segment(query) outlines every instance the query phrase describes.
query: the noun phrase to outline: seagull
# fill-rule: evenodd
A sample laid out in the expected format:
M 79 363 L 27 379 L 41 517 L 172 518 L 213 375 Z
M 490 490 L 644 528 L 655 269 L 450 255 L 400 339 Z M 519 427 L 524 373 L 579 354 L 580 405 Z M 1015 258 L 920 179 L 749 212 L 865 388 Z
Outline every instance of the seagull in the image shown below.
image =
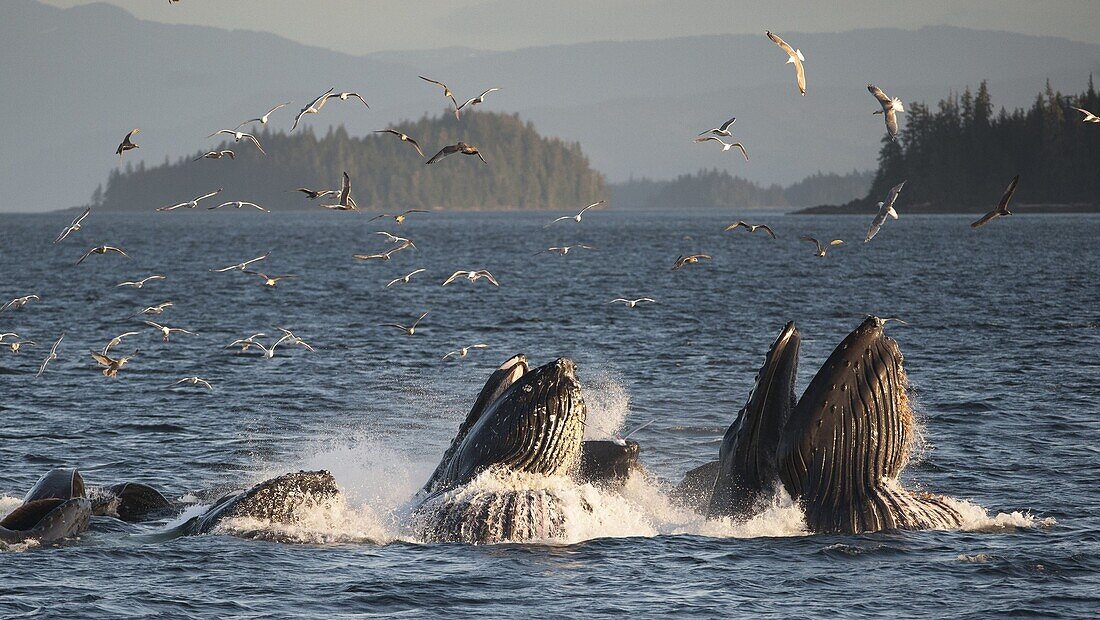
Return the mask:
M 239 142 L 243 139 L 253 142 L 257 148 L 262 154 L 266 155 L 266 153 L 255 136 L 252 134 L 234 129 L 220 129 L 206 137 L 213 137 L 220 134 L 226 134 L 234 136 L 235 142 Z
M 265 113 L 261 117 L 247 120 L 239 124 L 236 128 L 237 129 L 247 124 L 251 123 L 258 122 L 265 126 L 268 123 L 269 117 L 272 113 L 290 104 L 292 102 L 287 102 L 278 105 L 272 108 Z
M 886 126 L 888 134 L 892 140 L 896 140 L 898 133 L 897 113 L 905 111 L 902 100 L 896 97 L 892 99 L 888 96 L 879 88 L 871 84 L 867 84 L 867 89 L 878 101 L 883 109 L 873 112 L 873 114 L 883 114 L 885 119 Z
M 36 294 L 33 294 L 13 299 L 0 306 L 0 312 L 3 312 L 7 310 L 18 310 L 24 307 L 29 301 L 40 301 L 40 297 Z M 16 335 L 18 334 L 10 333 L 6 335 Z
M 238 209 L 245 207 L 252 207 L 263 212 L 270 212 L 269 210 L 253 202 L 236 200 L 237 201 L 228 201 L 215 206 L 208 207 L 208 210 L 214 210 L 229 206 Z
M 560 221 L 571 220 L 580 223 L 582 219 L 582 215 L 588 210 L 596 207 L 605 204 L 606 200 L 601 200 L 585 207 L 574 216 L 563 216 L 556 219 L 549 223 L 547 226 L 551 225 Z
M 268 359 L 272 359 L 274 356 L 276 348 L 282 341 L 282 339 L 276 341 L 269 347 L 268 347 L 257 341 L 250 344 L 256 347 L 263 351 L 263 356 Z M 241 351 L 247 350 L 247 346 L 245 346 Z
M 461 277 L 465 277 L 468 281 L 472 283 L 482 278 L 486 279 L 493 285 L 499 287 L 499 283 L 489 271 L 485 270 L 472 271 L 460 270 L 453 273 L 447 280 L 443 282 L 442 286 L 446 286 Z
M 284 279 L 293 278 L 298 276 L 287 274 L 289 275 L 283 275 L 269 276 L 261 272 L 244 269 L 243 272 L 249 274 L 256 275 L 263 279 L 264 279 L 264 285 L 270 287 L 275 287 L 280 280 Z
M 393 254 L 401 250 L 411 247 L 416 248 L 412 241 L 405 239 L 402 243 L 384 252 L 380 253 L 366 255 L 360 254 L 353 255 L 353 258 L 361 260 L 372 260 L 374 259 L 389 260 Z
M 418 209 L 411 209 L 395 215 L 384 213 L 371 218 L 368 222 L 376 220 L 385 217 L 393 217 L 396 224 L 401 225 L 405 220 L 407 215 L 413 213 L 426 213 L 429 211 Z
M 732 133 L 727 129 L 736 121 L 736 117 L 732 117 L 718 127 L 707 130 L 698 134 L 700 136 L 710 133 L 716 136 L 727 137 L 731 137 Z
M 37 346 L 35 342 L 27 340 L 18 340 L 5 343 L 10 349 L 13 354 L 18 353 L 20 349 L 24 346 L 32 347 Z
M 870 241 L 878 232 L 888 216 L 896 220 L 898 219 L 898 214 L 893 206 L 906 181 L 903 182 L 893 187 L 889 192 L 885 201 L 877 203 L 879 210 L 877 214 L 869 228 L 865 239 L 865 243 Z
M 115 288 L 128 286 L 137 289 L 141 289 L 147 282 L 157 280 L 164 280 L 167 278 L 163 275 L 152 275 L 136 281 L 127 281 L 117 284 Z
M 112 347 L 118 346 L 125 337 L 141 334 L 139 331 L 127 331 L 111 339 L 104 347 L 101 352 L 101 354 L 106 356 Z
M 325 95 L 325 100 L 336 98 L 340 99 L 342 101 L 346 101 L 350 98 L 356 98 L 362 102 L 369 110 L 369 104 L 365 101 L 361 95 L 355 92 L 343 92 L 339 93 L 330 93 Z
M 204 387 L 213 392 L 213 387 L 208 381 L 195 376 L 183 378 L 175 382 L 171 387 L 174 387 L 186 383 L 191 385 Z
M 1087 110 L 1081 108 L 1073 107 L 1073 109 L 1080 112 L 1085 116 L 1081 119 L 1083 123 L 1100 123 L 1100 117 L 1092 113 Z
M 800 50 L 794 49 L 781 38 L 777 35 L 769 31 L 765 31 L 768 37 L 788 54 L 787 64 L 793 63 L 795 66 L 796 78 L 798 87 L 802 96 L 806 95 L 806 81 L 803 64 L 805 59 Z
M 377 130 L 372 133 L 388 133 L 397 136 L 401 141 L 411 143 L 421 157 L 425 156 L 417 141 L 413 139 L 406 134 L 392 129 L 386 129 L 382 130 Z
M 460 117 L 458 111 L 459 107 L 453 93 L 450 88 L 441 82 L 422 76 L 417 76 L 421 79 L 427 82 L 438 85 L 443 89 L 445 97 L 450 99 L 450 100 L 454 106 L 454 112 L 456 119 Z
M 470 99 L 457 107 L 456 112 L 467 106 L 479 105 L 484 103 L 484 97 L 491 92 L 499 91 L 501 88 L 491 88 L 486 90 L 476 97 Z
M 567 255 L 572 249 L 577 248 L 592 250 L 597 248 L 583 244 L 575 244 L 561 247 L 551 247 L 545 250 L 542 250 L 534 254 L 537 255 L 544 253 L 556 253 L 561 256 Z
M 224 157 L 227 157 L 231 159 L 235 159 L 235 153 L 231 150 L 226 149 L 224 150 L 209 151 L 195 158 L 193 161 L 197 161 L 204 158 L 213 159 L 220 159 Z
M 351 182 L 348 173 L 344 170 L 342 184 L 338 196 L 338 200 L 336 204 L 321 204 L 322 207 L 335 210 L 356 210 L 358 207 L 351 195 Z
M 121 249 L 113 246 L 101 245 L 91 249 L 82 256 L 76 263 L 77 266 L 92 254 L 104 255 L 109 252 L 115 252 L 127 258 L 131 258 Z
M 43 361 L 35 377 L 37 379 L 44 373 L 48 364 L 58 358 L 57 354 L 57 350 L 65 335 L 64 331 L 57 340 L 51 347 L 49 354 Z
M 409 238 L 397 236 L 385 231 L 376 231 L 375 234 L 380 235 L 387 237 L 388 242 L 394 243 L 396 244 L 406 242 L 411 242 Z
M 632 308 L 636 307 L 639 303 L 644 302 L 656 303 L 656 300 L 651 298 L 645 297 L 644 298 L 634 299 L 617 298 L 612 300 L 607 303 L 612 304 L 620 302 L 629 307 Z
M 132 142 L 132 137 L 140 132 L 140 129 L 136 128 L 128 133 L 117 148 L 116 153 L 119 157 L 120 163 L 121 161 L 123 153 L 129 150 L 140 148 L 139 146 Z
M 291 191 L 296 191 L 304 193 L 310 200 L 313 200 L 330 195 L 338 195 L 341 190 L 313 190 L 302 186 Z
M 233 270 L 239 270 L 244 271 L 247 266 L 253 263 L 264 260 L 270 255 L 270 251 L 261 256 L 233 265 L 218 269 L 210 269 L 211 272 L 225 272 Z
M 295 118 L 291 131 L 293 131 L 298 125 L 302 117 L 307 114 L 316 114 L 322 109 L 329 95 L 335 89 L 333 87 L 313 100 L 302 109 Z
M 408 284 L 411 277 L 418 273 L 425 271 L 424 267 L 416 270 L 406 275 L 390 281 L 386 286 L 387 288 L 395 284 L 399 283 Z
M 759 229 L 761 229 L 768 233 L 773 239 L 776 239 L 776 235 L 772 229 L 766 224 L 749 224 L 739 219 L 738 221 L 726 227 L 723 231 L 731 231 L 741 227 L 743 227 L 751 233 L 755 232 Z
M 279 327 L 278 329 L 284 334 L 272 347 L 272 349 L 279 344 L 285 341 L 292 345 L 298 345 L 303 347 L 312 352 L 316 350 L 315 349 L 288 329 Z
M 471 349 L 481 349 L 488 348 L 488 344 L 480 343 L 458 349 L 458 350 L 449 352 L 442 357 L 442 360 L 446 360 L 452 356 L 456 356 L 460 358 L 465 358 Z
M 163 341 L 168 343 L 171 334 L 177 332 L 192 335 L 196 335 L 195 333 L 181 328 L 172 328 L 150 321 L 144 321 L 144 323 L 158 330 L 162 333 Z
M 166 308 L 174 306 L 170 300 L 157 305 L 148 307 L 127 318 L 132 318 L 141 315 L 158 315 L 162 314 Z
M 263 349 L 262 345 L 254 340 L 265 335 L 264 333 L 255 333 L 247 338 L 235 340 L 224 348 L 228 348 L 240 346 L 242 352 L 248 351 L 250 347 L 257 346 Z
M 129 356 L 120 357 L 116 359 L 91 350 L 92 357 L 104 368 L 102 372 L 105 377 L 112 378 L 117 377 L 119 370 L 137 354 L 137 350 Z
M 745 148 L 740 142 L 731 143 L 727 143 L 717 136 L 711 135 L 712 136 L 698 137 L 692 140 L 697 143 L 703 143 L 709 141 L 716 141 L 722 144 L 722 152 L 729 151 L 731 148 L 736 147 L 741 151 L 746 161 L 749 161 L 749 157 Z
M 1014 194 L 1019 180 L 1019 175 L 1016 175 L 1012 180 L 1006 189 L 996 208 L 985 215 L 980 219 L 971 224 L 971 228 L 977 228 L 982 226 L 999 217 L 1011 215 L 1012 214 L 1008 209 L 1008 205 Z
M 87 218 L 92 208 L 88 207 L 76 218 L 72 221 L 70 225 L 63 230 L 61 232 L 56 238 L 54 242 L 55 244 L 64 240 L 71 233 L 81 230 L 83 221 Z
M 808 236 L 801 236 L 800 239 L 815 244 L 816 248 L 816 256 L 825 258 L 828 247 L 841 245 L 845 242 L 840 239 L 834 239 L 829 242 L 828 246 L 824 246 L 815 238 Z
M 704 254 L 696 254 L 685 256 L 682 255 L 678 257 L 672 270 L 678 270 L 690 264 L 695 264 L 702 260 L 712 260 L 711 256 Z
M 394 323 L 388 324 L 381 324 L 378 326 L 389 327 L 393 327 L 404 331 L 407 336 L 414 336 L 416 328 L 419 323 L 428 313 L 427 311 L 419 316 L 413 323 L 411 326 L 406 326 Z
M 460 141 L 454 145 L 449 145 L 444 147 L 425 163 L 430 164 L 434 163 L 439 160 L 453 154 L 458 153 L 466 155 L 476 155 L 484 163 L 488 163 L 481 154 L 477 147 L 465 143 Z
M 183 208 L 193 209 L 197 207 L 199 202 L 205 199 L 219 194 L 222 190 L 220 187 L 219 189 L 195 198 L 191 200 L 155 209 L 159 212 L 165 212 Z

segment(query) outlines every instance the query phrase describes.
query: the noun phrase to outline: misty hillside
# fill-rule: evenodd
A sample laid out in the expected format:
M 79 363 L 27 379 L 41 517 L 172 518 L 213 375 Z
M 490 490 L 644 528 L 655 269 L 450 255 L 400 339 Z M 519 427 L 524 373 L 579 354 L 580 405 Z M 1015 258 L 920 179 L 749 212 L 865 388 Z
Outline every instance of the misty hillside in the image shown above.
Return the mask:
M 487 53 L 463 49 L 354 56 L 298 44 L 270 34 L 140 21 L 118 8 L 98 3 L 63 10 L 29 0 L 8 0 L 0 5 L 0 52 L 6 60 L 0 79 L 0 111 L 7 120 L 5 139 L 19 147 L 4 150 L 0 174 L 9 199 L 0 208 L 45 210 L 82 203 L 117 164 L 113 149 L 131 127 L 143 129 L 133 159 L 154 163 L 215 146 L 205 135 L 260 114 L 276 103 L 292 100 L 295 104 L 272 115 L 273 129 L 288 129 L 296 109 L 329 87 L 362 91 L 372 109 L 335 105 L 307 121 L 321 132 L 342 123 L 351 135 L 364 135 L 398 120 L 440 113 L 446 104 L 438 89 L 415 78 L 420 73 L 448 82 L 460 97 L 471 97 L 492 85 L 503 89 L 489 96 L 482 110 L 518 112 L 543 134 L 579 142 L 595 168 L 617 183 L 633 176 L 664 180 L 701 169 L 719 168 L 759 184 L 789 184 L 816 172 L 843 172 L 874 167 L 884 128 L 865 85 L 872 81 L 903 100 L 934 102 L 987 78 L 996 102 L 1011 107 L 1026 105 L 1049 77 L 1056 88 L 1072 92 L 1091 71 L 1100 72 L 1100 47 L 1061 39 L 942 27 L 821 34 L 780 33 L 807 55 L 808 97 L 798 96 L 782 51 L 761 35 L 710 36 L 650 41 L 590 43 Z M 736 114 L 735 135 L 753 153 L 750 163 L 711 144 L 692 144 L 692 136 Z

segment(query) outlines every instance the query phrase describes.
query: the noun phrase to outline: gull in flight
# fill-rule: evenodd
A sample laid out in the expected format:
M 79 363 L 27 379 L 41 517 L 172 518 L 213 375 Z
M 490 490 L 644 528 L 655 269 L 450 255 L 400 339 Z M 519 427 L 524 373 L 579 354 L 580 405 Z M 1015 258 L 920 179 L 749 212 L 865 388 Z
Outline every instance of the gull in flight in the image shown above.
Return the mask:
M 583 244 L 575 244 L 561 247 L 553 247 L 534 253 L 537 255 L 544 253 L 556 253 L 560 256 L 566 256 L 573 248 L 579 248 L 587 250 L 593 250 L 597 248 Z
M 776 235 L 772 229 L 766 224 L 749 224 L 739 219 L 738 221 L 726 227 L 723 231 L 731 231 L 741 227 L 747 229 L 750 233 L 754 233 L 758 230 L 763 230 L 770 235 L 772 239 L 776 239 Z
M 201 387 L 205 387 L 212 392 L 214 388 L 207 380 L 194 376 L 180 379 L 174 383 L 171 387 L 178 386 L 182 384 L 188 384 Z
M 722 152 L 729 151 L 731 148 L 736 147 L 741 151 L 746 161 L 749 161 L 749 157 L 745 148 L 740 142 L 728 143 L 724 141 L 719 137 L 712 135 L 708 136 L 695 138 L 693 141 L 697 143 L 704 143 L 708 141 L 718 141 L 722 146 Z
M 456 117 L 458 112 L 458 111 L 467 106 L 473 106 L 482 104 L 486 95 L 492 92 L 499 91 L 501 88 L 491 88 L 486 90 L 479 95 L 466 101 L 457 107 L 456 112 Z
M 258 122 L 265 126 L 268 123 L 269 117 L 272 113 L 290 104 L 292 102 L 286 102 L 273 107 L 260 117 L 247 120 L 239 124 L 236 128 L 237 129 L 247 124 Z
M 693 254 L 695 255 L 682 256 L 684 255 L 679 256 L 671 270 L 675 271 L 681 269 L 685 266 L 698 263 L 701 260 L 712 260 L 711 255 L 701 254 Z
M 459 107 L 453 93 L 449 87 L 443 83 L 423 76 L 417 76 L 421 79 L 427 82 L 440 86 L 444 92 L 444 97 L 449 98 L 454 107 L 454 113 L 457 120 L 459 117 Z
M 34 341 L 24 340 L 16 340 L 9 342 L 5 343 L 10 349 L 13 354 L 18 353 L 20 349 L 24 346 L 30 347 L 37 346 Z
M 617 298 L 612 300 L 607 303 L 612 304 L 620 302 L 627 306 L 631 308 L 635 308 L 639 303 L 643 302 L 656 303 L 656 300 L 651 298 L 645 297 L 644 298 L 634 299 Z
M 411 247 L 415 248 L 413 242 L 405 238 L 400 244 L 384 252 L 380 253 L 366 255 L 360 254 L 353 255 L 353 258 L 361 260 L 372 260 L 374 259 L 389 260 L 393 254 L 401 250 Z
M 397 136 L 401 141 L 411 143 L 417 151 L 421 158 L 425 156 L 418 142 L 406 134 L 392 129 L 385 129 L 374 131 L 374 133 L 388 133 Z
M 109 354 L 110 349 L 119 345 L 123 339 L 129 336 L 141 334 L 139 331 L 127 331 L 111 339 L 104 347 L 100 353 L 105 356 Z
M 442 360 L 446 360 L 453 356 L 457 356 L 457 358 L 465 358 L 471 349 L 481 349 L 488 348 L 488 344 L 480 343 L 460 348 L 461 349 L 449 352 L 442 357 Z
M 236 129 L 220 129 L 206 137 L 213 137 L 220 134 L 226 134 L 234 136 L 234 141 L 239 142 L 244 139 L 252 142 L 262 154 L 266 155 L 266 153 L 258 140 L 254 135 L 246 132 L 242 132 Z
M 261 256 L 233 265 L 217 269 L 210 269 L 211 272 L 225 272 L 233 270 L 239 270 L 244 271 L 249 264 L 264 260 L 270 255 L 270 251 Z
M 264 285 L 268 287 L 275 287 L 279 281 L 285 279 L 297 277 L 297 276 L 291 274 L 270 276 L 261 272 L 244 269 L 242 273 L 250 274 L 258 276 L 264 280 Z
M 718 127 L 707 130 L 697 135 L 702 136 L 709 133 L 716 136 L 727 137 L 731 137 L 732 133 L 728 129 L 736 120 L 735 116 L 730 118 L 730 119 L 723 123 Z
M 460 270 L 455 272 L 443 282 L 442 286 L 445 286 L 463 277 L 472 283 L 484 277 L 491 284 L 498 287 L 500 286 L 498 282 L 492 274 L 486 270 L 468 271 L 464 270 Z
M 237 201 L 228 201 L 215 206 L 208 207 L 208 210 L 214 210 L 229 206 L 238 209 L 245 207 L 251 207 L 263 212 L 270 212 L 269 210 L 253 202 L 236 200 Z
M 259 337 L 265 336 L 265 333 L 256 333 L 244 339 L 237 339 L 226 346 L 226 348 L 241 347 L 241 351 L 244 352 L 248 351 L 250 347 L 257 346 L 262 346 L 254 340 Z
M 341 190 L 314 190 L 304 187 L 300 187 L 291 191 L 296 191 L 304 193 L 310 200 L 314 200 L 318 198 L 325 197 L 331 195 L 338 195 Z
M 231 150 L 226 149 L 224 150 L 209 151 L 195 158 L 193 161 L 197 161 L 204 158 L 213 159 L 220 159 L 224 157 L 227 157 L 231 159 L 235 159 L 235 153 Z
M 110 252 L 115 252 L 127 258 L 131 258 L 121 249 L 113 246 L 101 245 L 102 246 L 94 247 L 87 252 L 76 262 L 76 266 L 80 264 L 92 254 L 104 255 Z
M 394 323 L 388 324 L 380 324 L 379 326 L 396 328 L 402 330 L 406 335 L 411 336 L 415 335 L 416 328 L 420 321 L 429 313 L 426 311 L 419 316 L 412 324 L 411 326 L 406 326 Z
M 315 351 L 315 349 L 288 329 L 279 327 L 278 329 L 284 334 L 281 338 L 272 345 L 272 349 L 285 341 L 289 344 L 301 346 L 311 352 Z
M 982 226 L 997 218 L 1013 214 L 1008 209 L 1008 205 L 1016 190 L 1019 178 L 1017 174 L 1011 181 L 1004 193 L 997 206 L 991 211 L 978 220 L 971 224 L 971 228 L 977 228 Z
M 806 95 L 806 81 L 803 63 L 805 59 L 801 51 L 793 48 L 781 38 L 777 35 L 767 30 L 766 35 L 776 44 L 788 54 L 787 64 L 793 63 L 795 66 L 797 85 L 802 96 Z
M 72 220 L 71 224 L 61 231 L 61 232 L 56 238 L 54 242 L 55 244 L 61 242 L 72 233 L 81 230 L 83 221 L 87 218 L 91 211 L 90 207 L 84 210 L 79 216 Z
M 174 306 L 170 300 L 157 305 L 148 307 L 127 318 L 132 318 L 141 315 L 158 315 L 162 314 L 166 308 Z
M 338 194 L 338 199 L 336 204 L 322 204 L 321 206 L 328 209 L 339 210 L 357 210 L 357 205 L 354 199 L 351 195 L 351 190 L 352 186 L 348 173 L 344 170 L 341 188 Z
M 42 376 L 50 362 L 58 359 L 57 350 L 65 335 L 64 331 L 51 347 L 49 354 L 43 361 L 35 377 L 36 379 Z
M 601 200 L 585 207 L 579 211 L 576 215 L 570 216 L 562 216 L 550 222 L 547 226 L 549 226 L 560 221 L 572 220 L 580 224 L 583 214 L 588 210 L 596 207 L 605 204 L 606 200 Z
M 395 284 L 399 283 L 408 284 L 411 278 L 418 273 L 426 271 L 423 267 L 415 270 L 404 276 L 396 278 L 390 281 L 386 286 L 387 288 Z
M 3 312 L 7 310 L 18 310 L 24 307 L 29 301 L 40 301 L 40 297 L 36 294 L 33 294 L 13 299 L 0 306 L 0 312 Z M 6 335 L 16 335 L 18 334 L 10 333 Z
M 124 356 L 116 359 L 103 354 L 91 351 L 92 357 L 96 360 L 99 365 L 104 366 L 102 373 L 105 377 L 112 378 L 117 377 L 119 370 L 137 354 L 137 351 L 128 356 Z
M 121 161 L 123 153 L 127 151 L 139 148 L 139 146 L 132 142 L 132 137 L 141 132 L 139 128 L 135 128 L 128 133 L 117 148 L 116 153 L 119 157 L 120 163 Z
M 425 163 L 430 164 L 434 163 L 448 156 L 456 153 L 460 153 L 464 155 L 475 155 L 484 163 L 488 163 L 481 154 L 478 148 L 460 141 L 454 145 L 449 145 L 444 147 Z
M 167 278 L 163 275 L 151 275 L 136 281 L 125 281 L 116 285 L 116 287 L 124 287 L 128 286 L 137 289 L 141 289 L 148 282 L 158 280 L 164 280 Z
M 407 215 L 413 213 L 426 213 L 429 211 L 418 209 L 410 209 L 396 215 L 385 213 L 372 217 L 369 221 L 373 221 L 381 218 L 388 217 L 394 218 L 395 223 L 399 225 L 405 221 Z
M 342 92 L 340 93 L 330 93 L 325 95 L 326 102 L 329 99 L 337 98 L 342 101 L 346 101 L 350 98 L 356 98 L 359 100 L 369 109 L 369 105 L 359 93 L 353 92 Z
M 403 237 L 397 236 L 385 231 L 376 231 L 375 234 L 380 235 L 386 236 L 388 242 L 397 244 L 407 242 L 411 243 L 410 239 Z
M 865 238 L 865 243 L 870 241 L 878 232 L 886 220 L 888 216 L 896 220 L 900 217 L 893 206 L 906 181 L 903 182 L 893 187 L 889 192 L 885 201 L 878 203 L 879 211 L 869 228 Z
M 334 89 L 333 87 L 313 100 L 302 109 L 295 118 L 291 131 L 293 131 L 298 125 L 302 117 L 307 114 L 315 114 L 320 112 L 328 98 Z
M 883 114 L 885 119 L 886 128 L 891 140 L 896 140 L 898 133 L 897 113 L 905 111 L 902 101 L 898 98 L 891 98 L 884 93 L 881 89 L 871 84 L 867 84 L 867 89 L 879 102 L 882 109 L 872 113 L 875 114 Z
M 815 244 L 816 248 L 815 252 L 817 257 L 825 257 L 828 247 L 837 246 L 844 244 L 844 241 L 840 239 L 834 239 L 829 242 L 828 246 L 823 245 L 821 242 L 814 238 L 809 236 L 801 236 L 800 239 Z
M 172 328 L 147 320 L 144 323 L 160 331 L 164 342 L 169 342 L 170 336 L 173 333 L 182 333 L 190 335 L 196 335 L 195 333 L 181 328 Z
M 1081 108 L 1073 107 L 1073 109 L 1083 114 L 1082 122 L 1087 123 L 1100 123 L 1100 117 L 1094 114 L 1087 110 Z
M 218 194 L 223 190 L 220 187 L 219 189 L 195 198 L 191 200 L 155 209 L 159 212 L 165 212 L 183 208 L 193 209 L 197 207 L 199 202 L 207 198 L 209 198 Z

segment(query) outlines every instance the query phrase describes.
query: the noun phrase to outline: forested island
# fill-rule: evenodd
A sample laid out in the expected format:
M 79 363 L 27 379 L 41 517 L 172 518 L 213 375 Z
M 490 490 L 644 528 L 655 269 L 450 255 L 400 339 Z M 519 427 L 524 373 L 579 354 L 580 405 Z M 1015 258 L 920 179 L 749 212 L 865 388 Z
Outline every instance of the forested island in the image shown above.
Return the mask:
M 459 121 L 448 115 L 423 118 L 393 126 L 418 141 L 425 155 L 421 157 L 412 145 L 391 134 L 372 134 L 362 137 L 351 137 L 341 125 L 318 137 L 308 127 L 289 134 L 264 130 L 255 134 L 268 155 L 262 155 L 251 142 L 210 142 L 209 148 L 154 167 L 129 165 L 110 174 L 105 187 L 97 188 L 91 205 L 107 211 L 148 211 L 221 188 L 225 190 L 204 207 L 230 200 L 250 200 L 273 211 L 318 208 L 301 193 L 290 193 L 294 188 L 339 189 L 343 170 L 348 172 L 353 182 L 353 196 L 361 209 L 376 210 L 421 208 L 472 209 L 574 209 L 606 197 L 605 178 L 591 167 L 579 144 L 540 136 L 533 126 L 512 113 L 466 112 Z M 489 164 L 482 163 L 477 156 L 452 155 L 429 166 L 424 162 L 444 146 L 462 141 L 478 147 Z M 235 159 L 198 159 L 205 151 L 234 150 Z
M 1082 123 L 1083 114 L 1074 108 L 1098 111 L 1100 100 L 1090 75 L 1087 92 L 1066 96 L 1048 86 L 1030 108 L 995 112 L 985 81 L 975 94 L 969 90 L 940 101 L 935 110 L 922 103 L 906 104 L 902 131 L 897 143 L 885 138 L 879 157 L 879 166 L 867 196 L 846 203 L 813 207 L 799 213 L 872 213 L 893 185 L 907 181 L 897 205 L 900 212 L 923 213 L 985 212 L 995 205 L 1014 175 L 1021 175 L 1012 210 L 1026 212 L 1075 212 L 1100 210 L 1100 124 Z
M 778 184 L 762 185 L 717 169 L 682 175 L 670 181 L 657 181 L 646 179 L 634 180 L 611 186 L 613 199 L 618 206 L 645 208 L 782 207 L 795 207 L 850 200 L 855 197 L 865 195 L 874 177 L 874 171 L 853 171 L 847 174 L 823 173 L 819 172 L 784 188 Z

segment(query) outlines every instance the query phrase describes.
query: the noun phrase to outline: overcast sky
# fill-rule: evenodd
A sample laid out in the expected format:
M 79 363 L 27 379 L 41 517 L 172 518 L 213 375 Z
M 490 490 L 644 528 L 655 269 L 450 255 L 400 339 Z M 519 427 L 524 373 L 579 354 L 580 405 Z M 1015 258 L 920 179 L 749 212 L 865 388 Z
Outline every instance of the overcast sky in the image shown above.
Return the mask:
M 268 31 L 298 42 L 355 54 L 391 50 L 424 49 L 455 46 L 502 50 L 533 46 L 601 40 L 657 39 L 700 34 L 755 33 L 765 28 L 781 32 L 841 31 L 870 27 L 918 28 L 927 25 L 949 25 L 1064 37 L 1090 43 L 1100 43 L 1100 0 L 926 0 L 908 3 L 892 0 L 771 1 L 689 0 L 183 0 L 173 5 L 161 0 L 107 0 L 145 20 Z M 45 0 L 49 4 L 65 7 L 86 3 L 90 0 Z

